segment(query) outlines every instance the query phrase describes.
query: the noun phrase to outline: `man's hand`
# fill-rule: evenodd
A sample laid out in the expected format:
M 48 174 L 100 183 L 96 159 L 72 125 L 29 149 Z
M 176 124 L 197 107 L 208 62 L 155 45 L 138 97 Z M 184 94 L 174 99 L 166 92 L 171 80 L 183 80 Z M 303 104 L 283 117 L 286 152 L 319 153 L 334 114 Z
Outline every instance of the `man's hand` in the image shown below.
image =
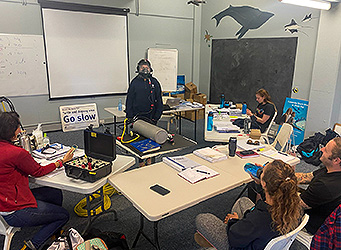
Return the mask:
M 298 184 L 309 184 L 313 178 L 314 177 L 312 172 L 308 173 L 295 173 L 296 176 L 298 181 Z
M 224 223 L 227 224 L 230 219 L 238 219 L 238 215 L 235 211 L 233 214 L 227 214 L 226 219 L 225 217 Z

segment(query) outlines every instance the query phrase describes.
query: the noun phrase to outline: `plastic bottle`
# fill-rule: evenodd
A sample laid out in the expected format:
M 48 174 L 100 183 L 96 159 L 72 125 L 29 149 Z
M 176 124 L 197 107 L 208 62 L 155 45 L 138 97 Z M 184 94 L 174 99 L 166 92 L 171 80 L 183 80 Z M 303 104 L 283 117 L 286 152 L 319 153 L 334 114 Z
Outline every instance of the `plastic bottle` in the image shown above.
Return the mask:
M 42 147 L 43 145 L 43 132 L 41 128 L 41 124 L 38 124 L 38 126 L 32 133 L 35 137 L 37 145 L 36 145 L 38 149 Z
M 260 176 L 262 172 L 263 168 L 259 166 L 249 163 L 247 163 L 244 165 L 244 169 L 247 173 L 251 174 L 254 178 L 260 179 Z
M 118 110 L 121 111 L 122 111 L 122 101 L 120 97 L 118 105 Z
M 246 114 L 247 106 L 247 104 L 245 103 L 243 103 L 242 108 L 242 114 Z
M 50 144 L 50 140 L 46 133 L 44 133 L 43 142 L 43 147 L 44 147 L 49 144 Z
M 225 98 L 224 94 L 221 94 L 220 101 L 220 108 L 224 108 L 225 102 Z
M 212 131 L 213 129 L 213 112 L 209 112 L 207 119 L 207 131 Z

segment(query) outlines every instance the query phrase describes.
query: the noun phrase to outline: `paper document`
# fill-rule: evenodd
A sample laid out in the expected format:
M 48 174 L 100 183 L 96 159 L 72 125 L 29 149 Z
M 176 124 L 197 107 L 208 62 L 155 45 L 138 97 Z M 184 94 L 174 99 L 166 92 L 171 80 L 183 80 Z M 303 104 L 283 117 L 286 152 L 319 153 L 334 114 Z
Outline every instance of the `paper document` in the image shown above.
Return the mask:
M 215 130 L 219 132 L 222 131 L 227 131 L 225 132 L 232 131 L 239 132 L 240 128 L 237 126 L 232 124 L 232 122 L 228 121 L 214 121 L 214 126 Z
M 290 161 L 295 159 L 295 157 L 287 154 L 285 153 L 280 152 L 276 150 L 270 149 L 271 150 L 263 151 L 260 154 L 267 157 L 278 160 L 281 160 L 287 163 Z
M 209 147 L 205 147 L 207 148 L 204 148 L 193 151 L 193 154 L 210 162 L 216 162 L 220 161 L 225 160 L 228 158 L 227 155 L 220 152 L 216 150 Z
M 247 144 L 247 141 L 251 139 L 247 138 L 249 139 L 240 139 L 238 138 L 237 142 L 237 146 L 240 148 L 244 150 L 255 150 L 263 148 L 265 148 L 265 145 L 261 143 L 258 145 Z
M 39 159 L 54 160 L 66 154 L 70 149 L 70 147 L 68 146 L 63 145 L 59 143 L 53 143 L 55 144 L 50 144 L 48 148 L 43 148 L 35 150 L 32 152 L 32 156 Z
M 201 165 L 194 168 L 188 168 L 178 173 L 178 175 L 182 177 L 186 180 L 193 184 L 201 180 L 207 179 L 215 176 L 219 175 L 219 173 L 205 166 Z
M 163 157 L 162 159 L 164 163 L 170 166 L 175 169 L 175 170 L 180 171 L 184 170 L 188 168 L 193 168 L 199 166 L 200 166 L 200 164 L 184 156 L 176 156 L 174 157 Z

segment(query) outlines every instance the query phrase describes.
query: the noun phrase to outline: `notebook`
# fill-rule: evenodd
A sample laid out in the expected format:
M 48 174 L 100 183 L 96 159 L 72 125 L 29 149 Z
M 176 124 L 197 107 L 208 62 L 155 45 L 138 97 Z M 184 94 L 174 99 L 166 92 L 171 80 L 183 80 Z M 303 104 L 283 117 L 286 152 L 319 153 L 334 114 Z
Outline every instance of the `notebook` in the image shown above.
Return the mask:
M 259 154 L 252 150 L 246 150 L 242 151 L 238 151 L 237 150 L 236 155 L 243 159 L 248 158 L 258 157 L 259 155 Z
M 164 157 L 162 158 L 163 162 L 178 171 L 186 170 L 188 168 L 193 168 L 201 165 L 185 156 L 175 156 L 173 157 Z
M 188 168 L 178 173 L 178 175 L 193 184 L 199 181 L 213 177 L 219 175 L 219 173 L 211 169 L 206 166 L 202 165 L 201 165 L 194 168 Z
M 130 145 L 137 149 L 139 151 L 143 153 L 147 153 L 159 150 L 161 146 L 162 145 L 160 145 L 154 141 L 150 139 L 146 139 L 139 141 L 135 142 L 131 142 Z
M 216 162 L 220 161 L 225 160 L 227 159 L 227 155 L 220 152 L 216 150 L 209 147 L 205 147 L 207 148 L 204 148 L 193 151 L 193 154 L 210 162 Z

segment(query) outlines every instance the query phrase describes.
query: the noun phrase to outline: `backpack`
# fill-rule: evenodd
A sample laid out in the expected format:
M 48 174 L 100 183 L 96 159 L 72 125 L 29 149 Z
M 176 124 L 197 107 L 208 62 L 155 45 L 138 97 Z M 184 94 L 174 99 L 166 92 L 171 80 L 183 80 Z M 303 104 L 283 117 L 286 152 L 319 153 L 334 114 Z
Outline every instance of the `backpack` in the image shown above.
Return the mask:
M 98 237 L 104 241 L 108 249 L 109 250 L 129 250 L 129 249 L 126 238 L 124 234 L 115 232 L 107 231 L 103 232 L 100 230 L 96 228 L 91 228 L 88 232 L 84 237 L 84 239 L 90 239 Z
M 310 137 L 306 139 L 297 147 L 297 151 L 298 151 L 304 161 L 310 164 L 317 166 L 321 164 L 320 158 L 322 154 L 320 150 L 320 148 L 324 147 L 329 141 L 336 137 L 338 137 L 338 134 L 330 129 L 326 129 L 325 135 L 319 132 L 315 133 L 315 135 Z

